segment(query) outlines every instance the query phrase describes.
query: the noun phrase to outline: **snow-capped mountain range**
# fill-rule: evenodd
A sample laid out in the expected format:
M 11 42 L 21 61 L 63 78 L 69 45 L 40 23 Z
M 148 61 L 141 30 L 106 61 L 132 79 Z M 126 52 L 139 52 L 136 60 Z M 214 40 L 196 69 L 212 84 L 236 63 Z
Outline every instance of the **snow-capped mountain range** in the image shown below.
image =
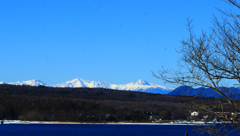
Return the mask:
M 77 78 L 60 84 L 52 85 L 48 85 L 43 82 L 39 80 L 18 81 L 13 83 L 0 82 L 0 84 L 24 85 L 37 86 L 41 85 L 45 86 L 54 87 L 69 87 L 73 88 L 78 87 L 99 88 L 103 88 L 121 90 L 131 91 L 144 92 L 159 94 L 177 95 L 190 96 L 211 97 L 216 97 L 221 98 L 223 97 L 210 88 L 203 88 L 205 87 L 196 88 L 181 86 L 174 89 L 170 89 L 156 84 L 150 83 L 147 82 L 141 79 L 135 82 L 133 82 L 126 84 L 119 85 L 115 84 L 110 84 L 105 82 L 93 81 L 92 81 Z M 232 98 L 239 99 L 240 97 L 240 87 L 235 88 L 235 87 L 228 88 L 224 87 L 221 87 L 222 90 L 231 90 L 229 91 L 225 91 L 226 95 Z
M 0 84 L 7 84 L 20 85 L 24 85 L 37 86 L 42 85 L 52 87 L 74 87 L 72 88 L 79 87 L 98 88 L 102 88 L 113 89 L 131 91 L 144 92 L 162 94 L 167 94 L 171 91 L 174 89 L 172 89 L 166 88 L 166 87 L 151 83 L 149 83 L 141 79 L 135 82 L 133 82 L 126 84 L 120 85 L 114 84 L 110 84 L 105 82 L 93 81 L 86 80 L 78 78 L 75 79 L 60 84 L 52 85 L 48 85 L 43 82 L 39 80 L 38 80 L 18 81 L 13 83 L 10 83 L 0 82 Z

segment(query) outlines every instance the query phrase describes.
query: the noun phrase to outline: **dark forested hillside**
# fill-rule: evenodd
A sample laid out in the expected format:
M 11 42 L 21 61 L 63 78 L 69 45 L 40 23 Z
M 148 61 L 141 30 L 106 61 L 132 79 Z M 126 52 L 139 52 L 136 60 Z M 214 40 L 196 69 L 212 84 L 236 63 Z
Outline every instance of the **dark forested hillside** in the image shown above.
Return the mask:
M 88 122 L 97 122 L 120 121 L 143 122 L 148 122 L 154 120 L 186 119 L 189 113 L 187 102 L 182 97 L 147 93 L 106 89 L 94 88 L 56 88 L 41 86 L 36 87 L 28 86 L 4 85 L 0 85 L 0 119 L 13 119 L 28 120 L 51 121 L 65 121 Z

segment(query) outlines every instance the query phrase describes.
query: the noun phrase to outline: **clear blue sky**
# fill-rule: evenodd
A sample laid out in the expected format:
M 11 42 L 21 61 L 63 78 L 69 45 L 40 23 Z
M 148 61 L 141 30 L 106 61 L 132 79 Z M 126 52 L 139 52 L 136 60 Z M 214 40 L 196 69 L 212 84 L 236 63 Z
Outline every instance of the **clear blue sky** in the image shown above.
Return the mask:
M 163 66 L 174 69 L 177 67 L 177 60 L 179 55 L 175 51 L 180 45 L 180 41 L 188 37 L 186 26 L 186 18 L 190 17 L 194 22 L 195 32 L 199 33 L 202 29 L 207 30 L 211 27 L 211 21 L 213 13 L 220 17 L 220 14 L 215 7 L 228 10 L 233 7 L 220 0 L 117 0 L 0 0 L 0 57 L 1 61 L 0 66 L 0 81 L 9 82 L 24 81 L 34 79 L 38 79 L 48 84 L 56 84 L 77 78 L 82 78 L 88 80 L 102 81 L 114 84 L 124 84 L 135 81 L 139 79 L 143 79 L 151 83 L 154 83 L 168 87 L 175 87 L 151 76 L 151 71 L 158 71 Z

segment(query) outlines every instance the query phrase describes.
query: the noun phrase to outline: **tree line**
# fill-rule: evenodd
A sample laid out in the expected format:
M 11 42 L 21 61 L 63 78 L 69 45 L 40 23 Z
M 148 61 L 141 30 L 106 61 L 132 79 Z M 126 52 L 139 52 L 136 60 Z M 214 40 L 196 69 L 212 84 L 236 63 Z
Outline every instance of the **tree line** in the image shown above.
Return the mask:
M 115 121 L 138 122 L 150 122 L 156 120 L 166 120 L 187 119 L 190 114 L 188 108 L 188 102 L 181 97 L 177 96 L 172 96 L 139 92 L 123 91 L 109 89 L 93 88 L 65 88 L 41 87 L 6 85 L 0 85 L 0 119 L 14 119 L 35 121 L 33 120 L 42 121 L 62 121 L 85 122 L 108 122 Z M 199 99 L 204 100 L 207 98 L 199 98 Z M 213 104 L 210 99 L 209 103 Z

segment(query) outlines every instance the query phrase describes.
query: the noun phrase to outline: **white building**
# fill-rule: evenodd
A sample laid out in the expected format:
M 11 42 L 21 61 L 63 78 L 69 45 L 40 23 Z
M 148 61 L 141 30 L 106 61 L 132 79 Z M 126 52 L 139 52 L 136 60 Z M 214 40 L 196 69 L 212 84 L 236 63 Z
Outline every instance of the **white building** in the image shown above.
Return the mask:
M 192 113 L 191 111 L 191 116 L 198 116 L 199 114 L 199 112 L 193 111 Z

